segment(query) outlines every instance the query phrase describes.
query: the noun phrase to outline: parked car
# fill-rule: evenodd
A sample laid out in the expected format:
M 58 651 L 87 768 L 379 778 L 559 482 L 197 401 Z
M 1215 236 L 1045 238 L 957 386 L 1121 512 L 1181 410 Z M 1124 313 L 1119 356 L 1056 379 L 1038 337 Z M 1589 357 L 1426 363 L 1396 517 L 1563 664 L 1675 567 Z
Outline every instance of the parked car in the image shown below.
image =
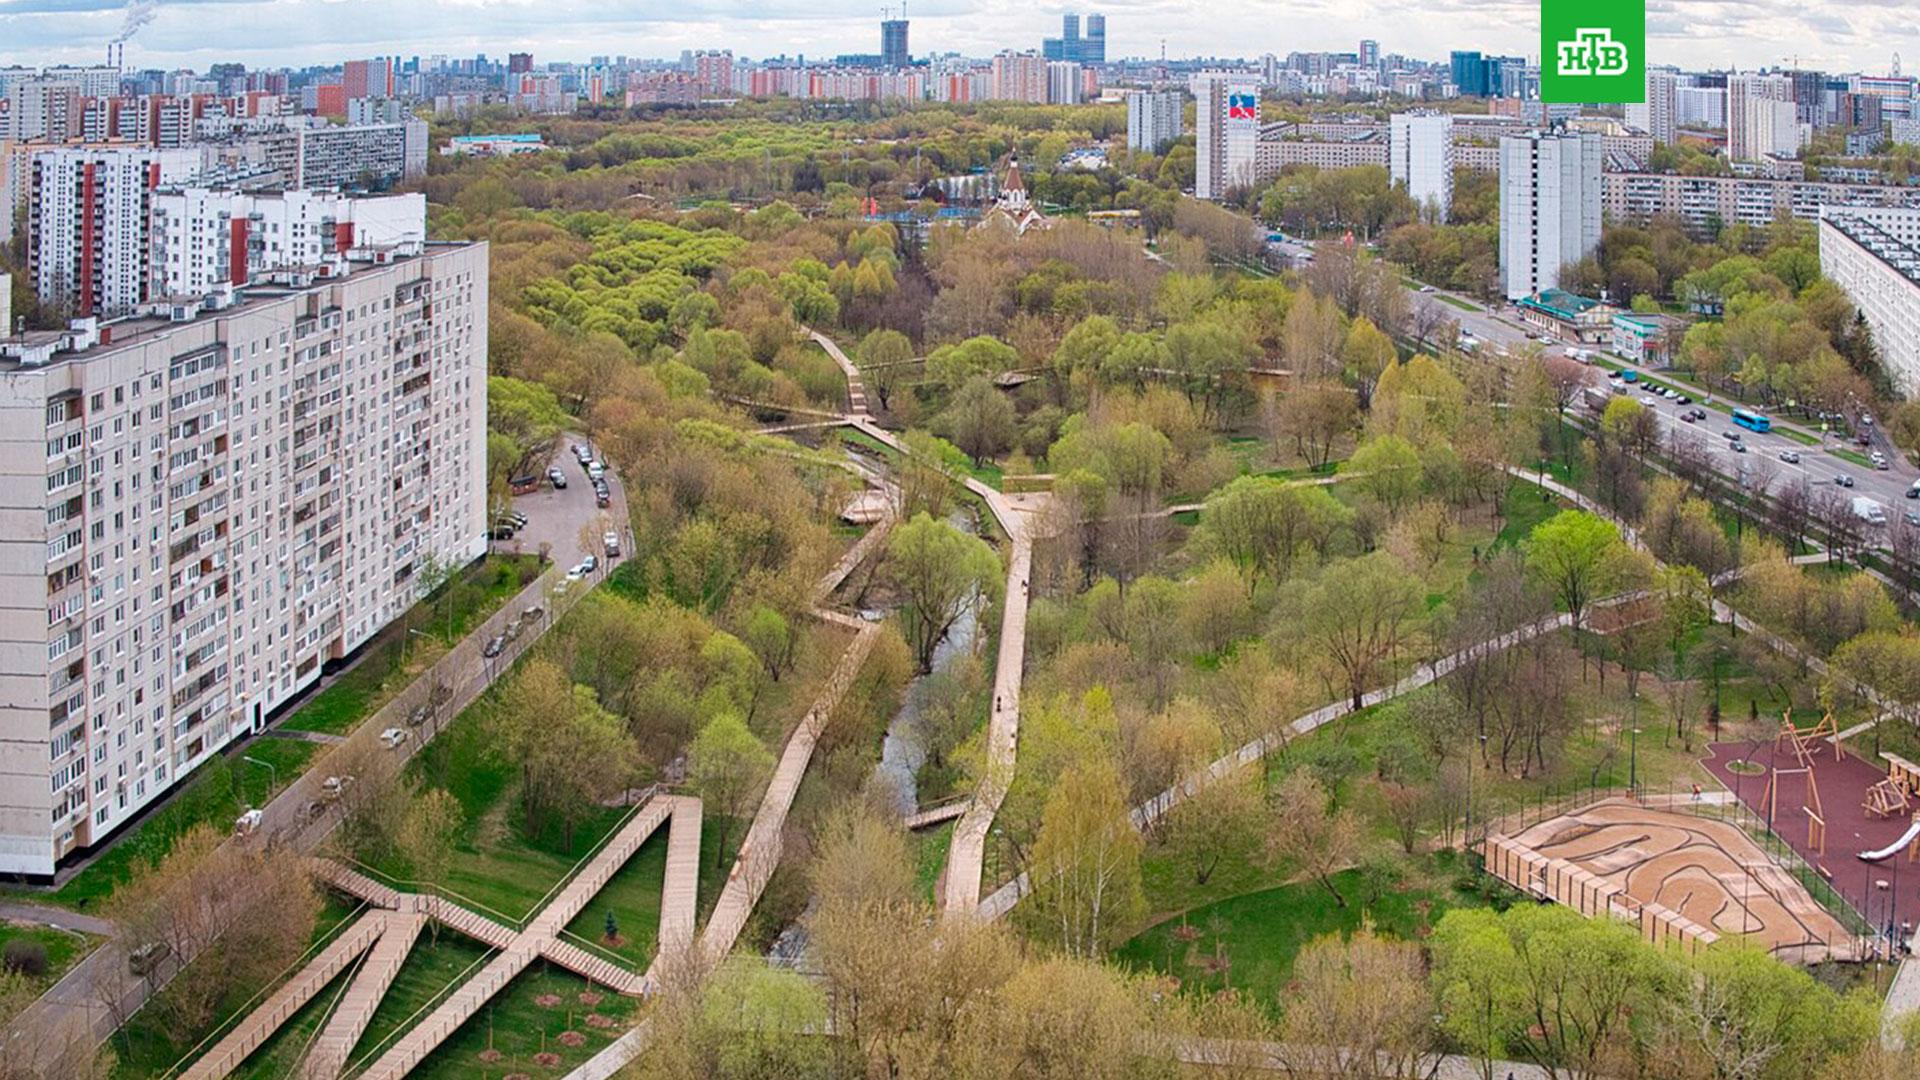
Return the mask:
M 506 644 L 506 639 L 504 635 L 497 635 L 489 640 L 483 649 L 483 656 L 490 659 L 499 656 Z
M 254 808 L 249 808 L 235 820 L 234 835 L 238 837 L 250 836 L 257 831 L 263 819 L 263 814 L 261 810 Z
M 499 541 L 511 540 L 515 534 L 515 530 L 509 525 L 497 525 L 489 531 L 489 535 L 492 540 Z
M 565 475 L 561 469 L 556 467 L 550 468 L 547 475 L 550 483 L 555 489 L 565 489 L 568 485 Z
M 131 974 L 141 977 L 151 974 L 170 953 L 170 948 L 165 942 L 148 942 L 128 952 L 128 967 Z
M 1790 464 L 1799 464 L 1801 460 L 1800 454 L 1794 450 L 1782 450 L 1779 454 L 1780 461 Z
M 1676 399 L 1677 403 L 1683 406 L 1689 406 L 1693 403 L 1693 399 L 1689 396 L 1685 394 L 1681 394 Z
M 618 557 L 620 553 L 619 537 L 616 531 L 608 530 L 603 534 L 603 547 L 608 558 Z
M 598 558 L 591 554 L 587 554 L 579 565 L 580 565 L 586 573 L 590 573 L 597 569 L 598 565 Z
M 592 452 L 586 445 L 578 443 L 572 444 L 572 452 L 577 461 L 583 464 L 592 459 Z
M 1920 527 L 1920 511 L 1906 511 L 1903 516 L 1905 523 L 1910 526 Z
M 380 739 L 383 745 L 390 750 L 396 748 L 408 738 L 410 733 L 403 728 L 391 727 L 381 732 Z
M 610 495 L 607 489 L 599 487 L 596 491 L 596 505 L 600 508 L 607 508 L 610 504 Z

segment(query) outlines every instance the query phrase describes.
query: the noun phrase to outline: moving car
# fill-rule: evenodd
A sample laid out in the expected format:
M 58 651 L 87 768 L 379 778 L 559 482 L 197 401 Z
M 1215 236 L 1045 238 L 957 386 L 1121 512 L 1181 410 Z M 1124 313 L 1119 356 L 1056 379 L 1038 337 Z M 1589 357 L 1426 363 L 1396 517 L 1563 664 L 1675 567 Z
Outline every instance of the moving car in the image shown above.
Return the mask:
M 561 469 L 556 467 L 548 469 L 548 478 L 552 486 L 556 489 L 565 489 L 568 485 L 565 475 Z
M 1658 405 L 1658 399 L 1650 395 L 1640 397 L 1639 401 L 1643 406 L 1652 407 Z
M 1734 453 L 1741 454 L 1749 453 L 1748 447 L 1742 441 L 1736 440 L 1730 444 L 1730 448 Z
M 1779 459 L 1784 462 L 1790 464 L 1799 464 L 1801 460 L 1800 454 L 1794 450 L 1788 449 L 1782 450 L 1779 454 Z
M 1855 517 L 1862 522 L 1874 526 L 1884 525 L 1887 520 L 1884 508 L 1876 500 L 1863 496 L 1857 496 L 1852 501 L 1852 510 Z
M 1905 492 L 1905 497 L 1911 499 L 1920 499 L 1920 480 L 1918 480 Z
M 1856 485 L 1854 478 L 1847 474 L 1837 474 L 1834 478 L 1836 485 L 1847 488 L 1852 488 Z
M 1907 525 L 1912 526 L 1920 527 L 1920 511 L 1907 511 L 1904 515 L 1904 520 Z

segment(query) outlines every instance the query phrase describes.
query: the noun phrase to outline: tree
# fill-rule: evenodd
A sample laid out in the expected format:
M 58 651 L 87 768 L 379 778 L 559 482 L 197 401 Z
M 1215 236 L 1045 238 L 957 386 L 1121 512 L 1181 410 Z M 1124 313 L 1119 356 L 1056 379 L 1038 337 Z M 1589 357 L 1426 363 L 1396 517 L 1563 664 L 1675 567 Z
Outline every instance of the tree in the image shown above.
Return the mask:
M 1869 994 L 1840 995 L 1801 969 L 1782 964 L 1760 949 L 1727 940 L 1700 951 L 1686 959 L 1687 974 L 1661 1000 L 1662 1007 L 1652 1015 L 1657 1025 L 1654 1053 L 1678 1066 L 1676 1075 L 1691 1077 L 1754 1077 L 1763 1080 L 1790 1080 L 1807 1076 L 1845 1052 L 1877 1040 L 1879 1003 Z
M 1223 863 L 1249 859 L 1258 849 L 1265 816 L 1265 804 L 1254 773 L 1241 769 L 1207 783 L 1175 805 L 1168 814 L 1162 830 L 1162 841 L 1192 872 L 1195 885 L 1205 885 Z
M 913 346 L 911 340 L 897 330 L 881 329 L 868 334 L 858 345 L 856 359 L 865 385 L 872 387 L 883 408 L 890 408 L 893 391 L 901 385 L 907 364 L 913 359 Z
M 901 439 L 904 451 L 894 474 L 895 512 L 904 521 L 922 513 L 935 518 L 945 518 L 957 487 L 967 475 L 965 454 L 952 444 L 925 431 L 909 430 Z
M 1426 982 L 1419 944 L 1383 938 L 1365 921 L 1349 940 L 1333 933 L 1310 942 L 1298 954 L 1285 996 L 1279 1055 L 1290 1076 L 1327 1077 L 1351 1074 L 1355 1062 L 1369 1063 L 1365 1075 L 1409 1080 L 1426 1075 L 1433 1004 Z
M 903 597 L 901 616 L 906 638 L 922 673 L 930 672 L 936 647 L 967 604 L 997 596 L 1000 563 L 992 548 L 980 539 L 966 534 L 947 523 L 922 513 L 896 528 L 888 541 L 887 576 Z
M 1335 442 L 1353 428 L 1357 412 L 1357 403 L 1352 390 L 1332 378 L 1299 382 L 1291 390 L 1274 398 L 1269 424 L 1275 441 L 1291 440 L 1294 452 L 1313 468 L 1321 468 L 1331 458 Z
M 1590 604 L 1624 582 L 1630 567 L 1627 548 L 1616 526 L 1585 511 L 1565 510 L 1536 527 L 1524 543 L 1528 573 L 1553 594 L 1567 610 L 1577 631 Z
M 1362 824 L 1352 808 L 1332 808 L 1329 793 L 1310 769 L 1295 768 L 1281 783 L 1271 803 L 1271 825 L 1267 840 L 1269 854 L 1284 860 L 1320 884 L 1342 909 L 1348 902 L 1333 880 L 1333 874 L 1354 862 L 1363 841 Z
M 1398 653 L 1408 623 L 1422 609 L 1423 595 L 1417 583 L 1387 553 L 1376 553 L 1332 565 L 1296 598 L 1294 606 L 1302 636 L 1320 647 L 1344 678 L 1353 708 L 1358 709 L 1381 664 Z
M 1360 399 L 1363 405 L 1370 398 L 1372 389 L 1382 372 L 1395 361 L 1397 355 L 1391 339 L 1364 316 L 1355 320 L 1349 329 L 1341 353 L 1342 364 L 1348 377 L 1352 378 L 1360 388 Z
M 444 788 L 433 787 L 414 794 L 396 837 L 396 846 L 411 868 L 416 879 L 436 888 L 444 885 L 453 857 L 455 843 L 466 816 L 458 799 Z
M 1297 554 L 1349 516 L 1347 509 L 1321 487 L 1292 485 L 1274 478 L 1242 476 L 1227 484 L 1208 499 L 1200 524 L 1201 535 L 1244 575 L 1249 595 L 1261 580 L 1280 580 L 1290 572 Z
M 1047 800 L 1027 870 L 1034 889 L 1029 912 L 1035 926 L 1071 957 L 1100 958 L 1144 907 L 1139 866 L 1142 842 L 1129 817 L 1121 780 L 1110 760 L 1095 756 L 1069 765 Z
M 775 758 L 736 712 L 724 712 L 710 720 L 696 736 L 688 752 L 689 783 L 714 812 L 713 826 L 717 831 L 717 865 L 724 865 L 727 851 L 726 839 L 731 820 L 744 816 L 774 768 Z
M 797 640 L 784 616 L 767 605 L 757 605 L 749 614 L 741 634 L 746 645 L 760 661 L 770 679 L 777 682 L 792 664 Z
M 1390 515 L 1397 516 L 1401 509 L 1419 495 L 1422 482 L 1421 464 L 1418 452 L 1406 440 L 1394 435 L 1384 435 L 1369 440 L 1357 449 L 1350 462 L 1351 469 L 1358 477 L 1359 486 L 1383 505 Z
M 976 466 L 1003 453 L 1013 443 L 1016 419 L 1012 404 L 1004 393 L 986 376 L 975 376 L 965 381 L 938 420 L 955 445 L 968 455 Z
M 549 812 L 561 821 L 567 850 L 571 852 L 574 827 L 598 813 L 603 803 L 623 791 L 635 768 L 637 751 L 624 721 L 601 706 L 592 688 L 572 684 L 569 706 L 556 715 L 527 718 L 528 733 L 519 740 L 531 832 Z

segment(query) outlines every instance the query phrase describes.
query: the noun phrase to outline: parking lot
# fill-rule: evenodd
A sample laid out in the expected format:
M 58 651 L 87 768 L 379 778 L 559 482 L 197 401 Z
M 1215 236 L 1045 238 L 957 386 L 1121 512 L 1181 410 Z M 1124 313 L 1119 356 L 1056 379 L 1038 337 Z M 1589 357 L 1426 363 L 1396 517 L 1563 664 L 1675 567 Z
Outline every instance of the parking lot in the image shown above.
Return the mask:
M 591 442 L 583 436 L 568 432 L 557 441 L 551 461 L 541 469 L 537 490 L 512 498 L 513 509 L 527 516 L 527 524 L 509 540 L 494 541 L 495 550 L 533 553 L 548 544 L 552 561 L 563 566 L 574 566 L 588 553 L 606 562 L 603 533 L 616 530 L 623 552 L 631 548 L 624 490 L 614 469 L 606 473 L 611 502 L 607 508 L 597 507 L 594 490 L 586 471 L 575 458 L 571 448 L 577 443 L 591 447 Z M 558 468 L 568 484 L 564 489 L 555 489 L 546 477 L 547 468 Z

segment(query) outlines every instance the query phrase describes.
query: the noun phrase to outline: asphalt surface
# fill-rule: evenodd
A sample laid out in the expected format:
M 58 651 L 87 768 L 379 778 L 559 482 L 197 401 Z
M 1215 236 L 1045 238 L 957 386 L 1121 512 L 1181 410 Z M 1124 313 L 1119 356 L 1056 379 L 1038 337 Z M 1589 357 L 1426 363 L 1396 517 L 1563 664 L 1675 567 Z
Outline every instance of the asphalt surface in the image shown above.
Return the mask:
M 1812 485 L 1835 485 L 1837 476 L 1851 476 L 1856 484 L 1844 494 L 1871 498 L 1885 506 L 1891 528 L 1902 528 L 1905 511 L 1920 510 L 1920 500 L 1906 500 L 1905 495 L 1920 474 L 1874 428 L 1871 432 L 1877 447 L 1887 454 L 1891 468 L 1881 471 L 1846 461 L 1830 453 L 1831 448 L 1851 449 L 1864 455 L 1871 449 L 1854 446 L 1835 436 L 1826 436 L 1824 447 L 1807 446 L 1778 433 L 1760 434 L 1736 428 L 1728 415 L 1708 407 L 1708 418 L 1690 424 L 1679 419 L 1685 410 L 1703 406 L 1700 400 L 1687 407 L 1659 396 L 1649 407 L 1659 420 L 1665 437 L 1679 428 L 1678 438 L 1694 438 L 1707 448 L 1707 459 L 1719 474 L 1737 480 L 1743 471 L 1764 476 L 1771 469 L 1771 491 L 1802 478 Z M 1510 307 L 1496 313 L 1469 297 L 1453 296 L 1482 310 L 1470 312 L 1448 305 L 1447 315 L 1480 340 L 1480 348 L 1518 349 L 1528 343 L 1527 329 Z M 1589 364 L 1588 388 L 1595 393 L 1610 394 L 1612 383 L 1604 366 Z M 1569 344 L 1549 341 L 1542 345 L 1545 356 L 1568 356 Z M 1724 432 L 1738 431 L 1749 453 L 1734 453 Z M 1658 371 L 1641 371 L 1642 377 L 1663 386 L 1669 385 Z M 1885 543 L 1885 530 L 1868 530 L 1877 543 Z M 1800 456 L 1798 464 L 1786 462 L 1780 456 L 1789 451 Z M 1630 394 L 1636 401 L 1650 396 L 1635 388 Z M 1682 393 L 1693 393 L 1675 385 Z
M 591 440 L 572 432 L 559 439 L 549 464 L 541 469 L 539 490 L 513 498 L 513 509 L 526 515 L 529 523 L 510 540 L 494 542 L 495 551 L 535 553 L 548 544 L 553 562 L 566 568 L 579 563 L 584 555 L 592 554 L 602 562 L 609 561 L 603 542 L 605 532 L 618 529 L 622 552 L 631 551 L 631 537 L 623 510 L 626 504 L 623 486 L 612 469 L 606 474 L 612 499 L 609 508 L 597 508 L 594 490 L 585 467 L 578 463 L 571 448 L 577 444 L 596 450 Z M 559 468 L 568 486 L 556 490 L 547 479 L 547 468 Z

